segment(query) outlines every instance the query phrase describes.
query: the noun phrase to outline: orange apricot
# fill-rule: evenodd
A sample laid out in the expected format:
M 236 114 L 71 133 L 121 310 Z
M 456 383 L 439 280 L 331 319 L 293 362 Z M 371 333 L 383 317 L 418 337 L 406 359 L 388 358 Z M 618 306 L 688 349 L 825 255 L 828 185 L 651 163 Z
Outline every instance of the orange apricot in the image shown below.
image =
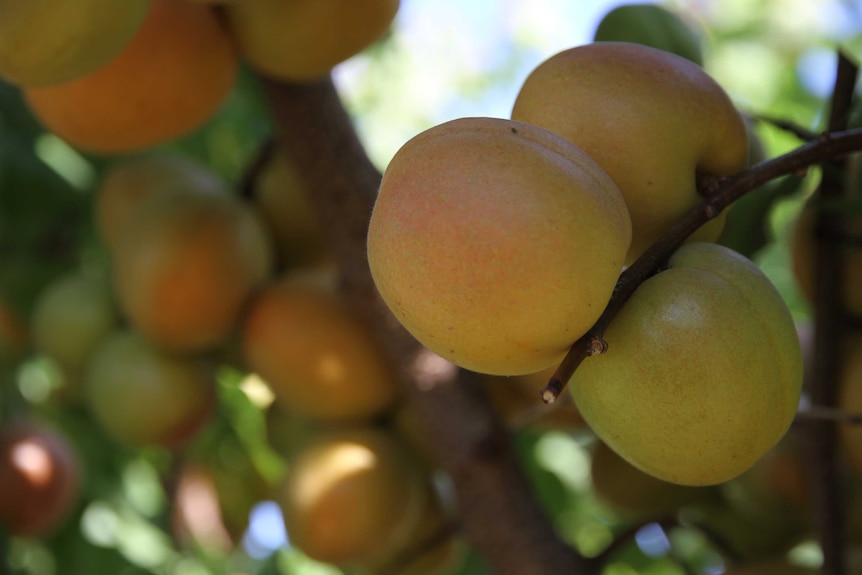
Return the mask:
M 34 113 L 48 129 L 72 145 L 91 152 L 122 153 L 146 148 L 187 135 L 207 121 L 220 107 L 234 86 L 238 63 L 236 54 L 228 35 L 213 12 L 205 6 L 173 0 L 151 0 L 149 12 L 140 30 L 120 54 L 104 66 L 75 80 L 54 86 L 23 89 L 25 98 Z

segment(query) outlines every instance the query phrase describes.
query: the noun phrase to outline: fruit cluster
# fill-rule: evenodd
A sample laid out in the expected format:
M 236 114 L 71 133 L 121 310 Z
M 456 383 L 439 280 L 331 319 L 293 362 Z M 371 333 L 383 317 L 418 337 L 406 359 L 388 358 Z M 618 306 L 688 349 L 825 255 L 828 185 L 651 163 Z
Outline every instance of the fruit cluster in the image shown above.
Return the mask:
M 375 283 L 395 316 L 424 345 L 457 365 L 486 374 L 513 375 L 542 370 L 559 363 L 573 343 L 587 332 L 607 306 L 622 270 L 633 262 L 677 220 L 701 201 L 696 187 L 700 177 L 733 175 L 747 167 L 748 148 L 745 124 L 724 90 L 697 65 L 679 56 L 641 45 L 618 42 L 598 42 L 560 52 L 539 65 L 526 79 L 515 101 L 511 119 L 463 118 L 438 125 L 414 137 L 397 152 L 385 172 L 368 232 L 368 257 Z M 802 362 L 793 320 L 779 293 L 754 263 L 716 243 L 723 226 L 723 213 L 704 226 L 664 264 L 663 269 L 638 287 L 604 335 L 608 352 L 586 361 L 569 384 L 577 406 L 594 433 L 630 462 L 661 479 L 689 485 L 719 484 L 744 472 L 783 437 L 793 419 L 801 394 Z
M 0 32 L 0 77 L 21 87 L 28 105 L 45 127 L 78 149 L 99 153 L 124 153 L 148 148 L 179 138 L 197 129 L 216 113 L 234 88 L 241 58 L 259 73 L 284 81 L 305 82 L 325 77 L 333 67 L 371 45 L 387 31 L 398 9 L 398 0 L 287 2 L 276 0 L 224 3 L 224 23 L 211 8 L 190 0 L 130 0 L 121 4 L 110 0 L 71 2 L 16 0 L 4 3 Z

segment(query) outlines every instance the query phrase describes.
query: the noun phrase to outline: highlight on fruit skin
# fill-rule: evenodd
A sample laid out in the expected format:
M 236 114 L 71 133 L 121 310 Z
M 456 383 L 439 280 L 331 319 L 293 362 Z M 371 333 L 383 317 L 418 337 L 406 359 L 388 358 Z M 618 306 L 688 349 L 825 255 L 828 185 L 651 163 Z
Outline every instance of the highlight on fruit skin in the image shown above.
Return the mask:
M 399 0 L 246 0 L 233 2 L 225 8 L 229 27 L 240 51 L 251 67 L 261 74 L 286 81 L 313 81 L 328 75 L 333 67 L 359 53 L 381 38 L 389 28 L 399 8 Z
M 250 302 L 240 327 L 242 352 L 249 369 L 261 377 L 271 388 L 279 405 L 303 417 L 330 422 L 371 420 L 392 406 L 399 394 L 387 362 L 372 335 L 355 313 L 335 292 L 319 285 L 313 276 L 298 276 L 290 273 L 261 288 Z
M 623 42 L 599 42 L 567 49 L 546 59 L 530 73 L 520 89 L 511 114 L 512 119 L 537 125 L 556 133 L 578 146 L 606 171 L 623 195 L 632 220 L 632 242 L 625 261 L 628 266 L 685 213 L 702 202 L 696 188 L 699 175 L 731 176 L 747 168 L 748 148 L 746 128 L 741 116 L 722 87 L 699 66 L 677 55 L 646 46 Z M 727 210 L 696 231 L 688 240 L 715 241 L 720 236 Z
M 158 144 L 183 137 L 200 127 L 216 113 L 233 89 L 238 68 L 238 57 L 227 33 L 213 11 L 204 5 L 175 0 L 150 0 L 148 14 L 141 28 L 128 45 L 110 62 L 89 74 L 55 86 L 23 88 L 23 96 L 34 114 L 46 128 L 71 145 L 86 151 L 105 154 L 125 153 L 151 148 Z
M 285 482 L 274 497 L 282 508 L 289 538 L 293 544 L 311 558 L 340 566 L 354 566 L 377 563 L 404 545 L 419 526 L 426 503 L 425 478 L 413 462 L 410 454 L 395 438 L 384 430 L 367 426 L 332 428 L 311 439 L 307 445 L 293 457 Z
M 82 470 L 78 455 L 65 436 L 61 432 L 34 420 L 23 420 L 0 425 L 0 525 L 8 534 L 24 537 L 42 537 L 48 535 L 66 519 L 79 496 Z
M 367 244 L 368 259 L 374 282 L 393 314 L 419 341 L 441 357 L 468 369 L 489 374 L 512 375 L 538 372 L 560 361 L 574 341 L 591 327 L 608 302 L 619 275 L 630 240 L 630 220 L 622 196 L 605 172 L 577 147 L 546 130 L 529 124 L 496 118 L 461 118 L 433 127 L 412 138 L 395 154 L 385 171 L 370 221 Z
M 666 481 L 688 485 L 707 485 L 725 482 L 743 473 L 776 444 L 791 426 L 800 400 L 803 371 L 801 352 L 794 322 L 780 294 L 755 264 L 724 246 L 700 241 L 682 245 L 670 259 L 668 268 L 642 283 L 615 317 L 603 336 L 609 347 L 603 355 L 589 358 L 576 370 L 568 386 L 582 415 L 595 434 L 635 467 Z
M 149 4 L 148 0 L 124 0 L 120 2 L 113 0 L 1 0 L 0 5 L 0 76 L 18 86 L 48 86 L 70 81 L 96 70 L 109 62 L 119 54 L 139 30 L 145 18 Z

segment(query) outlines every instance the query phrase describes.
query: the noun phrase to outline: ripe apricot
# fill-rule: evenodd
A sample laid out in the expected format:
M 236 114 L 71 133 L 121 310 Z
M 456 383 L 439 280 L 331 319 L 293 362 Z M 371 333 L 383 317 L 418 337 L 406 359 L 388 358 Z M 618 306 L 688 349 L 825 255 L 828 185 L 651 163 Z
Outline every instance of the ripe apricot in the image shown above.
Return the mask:
M 114 249 L 116 287 L 121 305 L 135 327 L 155 344 L 166 349 L 192 351 L 214 348 L 224 343 L 238 320 L 240 312 L 255 288 L 267 278 L 271 268 L 271 246 L 261 224 L 249 207 L 230 195 L 206 193 L 185 187 L 166 189 L 152 196 L 131 216 Z
M 71 510 L 79 494 L 81 470 L 77 455 L 63 434 L 34 421 L 22 421 L 15 423 L 9 423 L 0 428 L 0 525 L 12 535 L 28 537 L 40 537 L 46 535 L 60 524 Z
M 267 382 L 274 392 L 277 403 L 302 416 L 323 420 L 368 419 L 381 413 L 393 403 L 397 395 L 397 389 L 384 359 L 367 329 L 350 309 L 335 294 L 308 282 L 296 281 L 289 275 L 259 290 L 250 304 L 241 329 L 243 355 L 249 368 Z
M 118 441 L 132 446 L 157 445 L 173 448 L 181 445 L 190 439 L 211 416 L 215 403 L 215 388 L 214 371 L 204 358 L 164 353 L 151 346 L 140 334 L 120 330 L 109 335 L 94 352 L 85 376 L 85 391 L 86 403 L 106 433 Z
M 497 413 L 506 424 L 513 427 L 519 427 L 525 424 L 529 424 L 541 429 L 552 430 L 570 431 L 586 426 L 573 400 L 567 401 L 565 396 L 549 406 L 541 400 L 541 391 L 547 384 L 557 367 L 556 365 L 537 373 L 511 377 L 501 376 L 486 376 L 485 387 L 489 397 Z
M 233 3 L 226 7 L 229 25 L 241 52 L 253 68 L 266 75 L 285 80 L 304 81 L 327 75 L 334 66 L 358 53 L 383 36 L 397 13 L 400 0 L 253 0 Z
M 143 149 L 184 136 L 203 124 L 217 111 L 234 86 L 238 63 L 231 41 L 214 13 L 205 6 L 174 0 L 151 0 L 149 11 L 142 27 L 124 50 L 106 65 L 80 78 L 55 86 L 23 89 L 25 98 L 34 113 L 47 128 L 72 145 L 91 152 L 118 153 Z
M 0 76 L 15 84 L 25 86 L 44 86 L 62 83 L 87 74 L 108 63 L 125 47 L 141 27 L 147 12 L 148 0 L 126 0 L 122 2 L 111 0 L 3 0 L 0 4 Z
M 521 87 L 512 112 L 512 118 L 549 129 L 580 147 L 606 171 L 621 191 L 631 215 L 633 236 L 626 263 L 630 264 L 683 214 L 701 201 L 696 189 L 697 176 L 704 174 L 727 176 L 743 170 L 747 166 L 748 146 L 744 122 L 727 94 L 702 68 L 680 56 L 642 45 L 617 42 L 600 42 L 566 50 L 551 57 L 534 69 Z M 725 212 L 692 235 L 692 239 L 715 241 L 722 231 Z
M 205 167 L 184 156 L 173 154 L 151 154 L 121 160 L 111 165 L 104 174 L 96 191 L 95 210 L 96 224 L 103 243 L 110 249 L 115 245 L 122 229 L 127 225 L 127 218 L 134 212 L 144 199 L 156 193 L 164 187 L 187 187 L 205 192 L 222 193 L 227 191 L 225 183 Z
M 611 323 L 604 336 L 609 348 L 603 355 L 586 359 L 568 383 L 577 405 L 591 429 L 616 452 L 639 469 L 666 481 L 688 485 L 706 485 L 724 482 L 743 473 L 775 445 L 788 430 L 800 401 L 803 370 L 800 346 L 792 317 L 780 294 L 754 263 L 729 249 L 713 243 L 695 242 L 683 245 L 669 260 L 669 267 L 641 284 Z
M 342 566 L 376 562 L 404 544 L 419 525 L 426 497 L 424 478 L 412 462 L 409 454 L 389 433 L 370 427 L 333 429 L 314 438 L 292 461 L 285 483 L 276 495 L 276 500 L 282 507 L 289 538 L 304 553 L 317 560 Z
M 371 218 L 368 236 L 368 260 L 376 286 L 397 319 L 423 344 L 447 360 L 471 370 L 490 374 L 511 375 L 537 372 L 559 362 L 573 342 L 589 329 L 604 309 L 616 284 L 631 237 L 630 221 L 622 196 L 605 172 L 578 148 L 543 128 L 498 118 L 464 118 L 440 124 L 412 138 L 395 154 L 385 172 Z

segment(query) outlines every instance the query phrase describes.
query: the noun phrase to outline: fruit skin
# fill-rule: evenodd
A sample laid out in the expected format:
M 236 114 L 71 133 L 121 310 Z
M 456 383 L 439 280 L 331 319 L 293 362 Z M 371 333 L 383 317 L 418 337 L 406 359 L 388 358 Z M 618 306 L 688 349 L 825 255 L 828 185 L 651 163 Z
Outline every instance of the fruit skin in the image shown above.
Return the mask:
M 426 498 L 424 478 L 400 443 L 384 431 L 369 427 L 334 428 L 312 439 L 306 447 L 294 457 L 285 482 L 274 498 L 283 509 L 287 532 L 293 544 L 313 559 L 342 566 L 376 562 L 404 544 L 419 525 Z
M 79 495 L 81 480 L 81 467 L 77 454 L 62 433 L 32 420 L 4 424 L 0 429 L 0 525 L 12 535 L 26 537 L 41 537 L 50 533 L 67 517 Z
M 108 64 L 89 74 L 56 86 L 23 89 L 23 94 L 31 109 L 45 127 L 70 144 L 86 151 L 100 153 L 124 153 L 148 148 L 186 135 L 206 122 L 220 107 L 233 88 L 238 67 L 237 56 L 229 37 L 212 11 L 207 6 L 175 0 L 150 0 L 150 10 L 141 29 L 121 53 Z
M 628 463 L 603 442 L 597 441 L 592 450 L 591 467 L 591 476 L 594 492 L 606 504 L 625 517 L 636 519 L 645 519 L 661 517 L 674 513 L 683 507 L 698 502 L 709 501 L 715 498 L 714 488 L 684 486 L 663 481 L 644 472 Z
M 102 241 L 110 251 L 116 244 L 123 228 L 128 224 L 128 217 L 135 212 L 145 199 L 152 196 L 165 187 L 187 187 L 206 193 L 227 193 L 227 185 L 204 166 L 185 156 L 167 153 L 158 153 L 125 158 L 112 164 L 105 172 L 98 186 L 94 210 L 96 223 Z
M 511 377 L 501 376 L 488 376 L 483 379 L 485 389 L 493 407 L 499 416 L 508 427 L 516 429 L 526 424 L 545 430 L 571 431 L 585 427 L 585 423 L 570 396 L 564 396 L 552 404 L 545 404 L 541 398 L 541 390 L 545 387 L 558 367 L 555 365 L 540 372 Z
M 307 198 L 305 190 L 296 170 L 283 153 L 277 152 L 260 175 L 253 199 L 254 207 L 272 234 L 280 266 L 289 268 L 320 264 L 332 259 L 327 250 L 327 242 L 316 213 Z
M 119 2 L 112 0 L 3 0 L 0 4 L 0 76 L 17 85 L 32 86 L 44 86 L 65 82 L 89 73 L 106 64 L 124 48 L 140 28 L 147 13 L 148 0 L 130 0 Z
M 672 224 L 701 200 L 695 188 L 698 174 L 730 176 L 746 168 L 748 145 L 744 122 L 725 91 L 696 64 L 668 52 L 630 43 L 602 42 L 569 49 L 552 56 L 533 70 L 524 83 L 513 107 L 512 118 L 546 128 L 564 137 L 581 148 L 609 174 L 623 195 L 631 216 L 633 235 L 626 263 L 630 264 Z M 691 236 L 693 240 L 714 241 L 720 236 L 726 212 L 709 222 Z
M 36 349 L 54 360 L 72 383 L 79 380 L 92 352 L 107 335 L 114 330 L 120 320 L 109 282 L 107 278 L 77 270 L 58 278 L 46 287 L 37 300 L 31 320 L 33 338 Z
M 594 34 L 594 41 L 599 42 L 617 41 L 634 43 L 648 46 L 678 55 L 698 65 L 703 67 L 703 56 L 700 35 L 675 13 L 661 6 L 652 4 L 625 4 L 612 9 L 601 20 Z
M 226 7 L 229 26 L 241 53 L 252 67 L 262 74 L 289 81 L 311 81 L 327 75 L 333 67 L 357 54 L 381 38 L 388 29 L 399 8 L 399 0 L 254 0 L 234 3 Z
M 170 355 L 155 349 L 140 334 L 126 331 L 116 331 L 103 341 L 93 354 L 85 378 L 85 398 L 88 406 L 107 434 L 122 443 L 132 446 L 160 445 L 170 448 L 178 447 L 190 440 L 212 414 L 215 403 L 215 385 L 213 369 L 204 359 L 196 356 Z
M 366 420 L 382 413 L 396 401 L 397 389 L 386 361 L 365 326 L 335 294 L 307 281 L 296 280 L 289 274 L 259 290 L 248 307 L 241 329 L 243 355 L 248 366 L 270 385 L 279 405 L 304 417 L 328 421 L 351 420 Z
M 717 244 L 697 242 L 684 245 L 670 258 L 669 268 L 641 284 L 611 323 L 604 336 L 609 348 L 604 355 L 587 359 L 575 373 L 568 386 L 585 420 L 600 438 L 634 466 L 665 481 L 689 485 L 718 484 L 741 474 L 779 441 L 794 419 L 800 397 L 803 371 L 800 347 L 792 317 L 776 289 L 751 261 Z
M 135 327 L 157 346 L 176 351 L 202 351 L 222 345 L 238 321 L 242 309 L 256 288 L 268 277 L 272 266 L 271 245 L 262 225 L 250 208 L 232 196 L 208 193 L 186 187 L 166 189 L 148 199 L 130 218 L 113 251 L 116 288 L 121 305 Z
M 489 374 L 514 375 L 540 371 L 560 361 L 574 341 L 589 329 L 604 309 L 616 284 L 630 240 L 630 221 L 622 197 L 606 174 L 585 153 L 556 135 L 535 126 L 496 118 L 464 118 L 440 124 L 412 138 L 396 153 L 385 172 L 370 221 L 367 245 L 369 266 L 378 290 L 395 316 L 414 337 L 440 356 L 468 369 Z

